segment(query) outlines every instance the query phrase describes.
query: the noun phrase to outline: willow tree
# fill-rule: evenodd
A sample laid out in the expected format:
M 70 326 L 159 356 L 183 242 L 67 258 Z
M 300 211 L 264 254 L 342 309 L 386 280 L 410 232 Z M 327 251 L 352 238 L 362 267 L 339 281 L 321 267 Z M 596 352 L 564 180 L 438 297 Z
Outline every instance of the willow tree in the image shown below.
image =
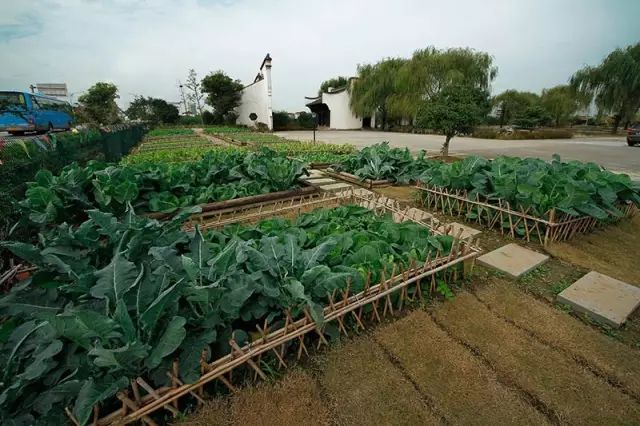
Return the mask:
M 557 127 L 566 122 L 578 109 L 581 103 L 574 89 L 567 85 L 561 85 L 548 89 L 544 89 L 540 101 L 542 106 L 551 116 L 556 127 Z
M 391 108 L 395 113 L 408 117 L 414 117 L 422 103 L 437 96 L 443 88 L 453 85 L 462 85 L 484 91 L 488 91 L 497 74 L 497 68 L 493 64 L 493 59 L 488 53 L 476 51 L 469 48 L 454 48 L 443 50 L 439 50 L 432 46 L 414 52 L 412 58 L 399 70 L 396 85 L 396 92 L 391 103 Z
M 599 66 L 586 66 L 574 74 L 571 79 L 571 85 L 581 93 L 587 96 L 589 100 L 594 100 L 599 112 L 614 115 L 614 125 L 612 131 L 616 132 L 621 123 L 628 124 L 640 108 L 640 43 L 623 48 L 619 48 L 610 53 Z
M 390 110 L 390 106 L 391 100 L 397 90 L 397 73 L 406 62 L 406 60 L 401 58 L 387 58 L 375 64 L 358 65 L 358 78 L 349 86 L 350 96 L 350 107 L 354 114 L 361 117 L 371 116 L 375 114 L 380 120 L 382 124 L 382 129 L 386 128 L 387 123 L 393 114 Z M 399 118 L 397 115 L 393 118 Z

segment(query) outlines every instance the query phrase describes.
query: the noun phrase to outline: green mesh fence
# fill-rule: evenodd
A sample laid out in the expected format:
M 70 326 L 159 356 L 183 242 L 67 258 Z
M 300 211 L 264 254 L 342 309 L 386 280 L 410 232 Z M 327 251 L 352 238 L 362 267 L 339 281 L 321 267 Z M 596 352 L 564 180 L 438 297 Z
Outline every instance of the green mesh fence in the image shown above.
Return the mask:
M 57 175 L 64 166 L 76 162 L 83 164 L 91 160 L 98 160 L 117 162 L 140 142 L 148 129 L 143 125 L 117 125 L 95 130 L 86 130 L 76 133 L 68 132 L 21 138 L 4 138 L 0 136 L 0 241 L 6 239 L 10 229 L 20 217 L 16 202 L 23 198 L 27 182 L 32 181 L 39 169 L 46 169 Z M 4 269 L 3 264 L 6 253 L 0 249 L 0 271 Z M 13 235 L 13 240 L 21 237 Z

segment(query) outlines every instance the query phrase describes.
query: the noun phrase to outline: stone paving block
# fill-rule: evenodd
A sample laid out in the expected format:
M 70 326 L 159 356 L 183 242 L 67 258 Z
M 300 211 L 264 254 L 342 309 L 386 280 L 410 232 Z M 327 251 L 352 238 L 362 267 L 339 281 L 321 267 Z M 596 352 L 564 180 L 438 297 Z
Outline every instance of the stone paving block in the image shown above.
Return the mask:
M 448 225 L 452 226 L 452 230 L 450 234 L 456 236 L 461 228 L 462 229 L 461 238 L 464 239 L 481 233 L 481 231 L 470 227 L 466 225 L 455 222 L 445 224 L 438 228 L 439 232 L 443 232 Z
M 495 250 L 478 258 L 478 262 L 483 265 L 496 269 L 507 274 L 512 277 L 517 278 L 546 262 L 549 258 L 548 256 L 520 246 L 516 244 L 512 243 Z
M 342 183 L 336 183 L 332 184 L 329 184 L 320 186 L 321 189 L 327 191 L 333 191 L 341 189 L 345 189 L 351 187 L 351 185 L 350 184 Z
M 318 170 L 313 170 L 309 171 L 310 175 L 308 176 L 304 175 L 300 177 L 301 180 L 305 180 L 312 179 L 322 178 L 326 176 L 324 173 Z
M 308 181 L 311 184 L 323 184 L 334 183 L 338 182 L 334 179 L 325 177 L 319 177 L 317 178 L 309 178 Z
M 591 271 L 564 290 L 557 297 L 558 302 L 569 305 L 575 310 L 586 314 L 596 320 L 616 328 L 620 327 L 628 317 L 640 304 L 640 288 L 631 285 L 595 271 Z

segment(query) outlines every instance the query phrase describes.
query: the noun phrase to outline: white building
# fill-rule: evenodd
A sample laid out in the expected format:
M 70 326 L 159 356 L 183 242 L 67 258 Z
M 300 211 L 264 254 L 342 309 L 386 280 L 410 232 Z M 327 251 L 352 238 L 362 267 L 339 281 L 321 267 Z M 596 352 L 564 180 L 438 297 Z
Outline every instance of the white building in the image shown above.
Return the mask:
M 242 91 L 242 95 L 240 104 L 236 109 L 237 117 L 236 124 L 252 127 L 257 127 L 259 123 L 265 124 L 269 130 L 273 130 L 272 100 L 271 57 L 267 53 L 260 67 L 259 72 L 252 83 L 244 87 Z
M 357 117 L 351 110 L 349 92 L 346 87 L 336 89 L 332 88 L 316 97 L 305 97 L 306 100 L 311 101 L 305 104 L 311 111 L 317 115 L 318 126 L 326 127 L 330 129 L 339 129 L 343 130 L 352 129 L 370 128 L 375 127 L 375 117 Z M 348 80 L 350 82 L 355 78 L 352 78 Z

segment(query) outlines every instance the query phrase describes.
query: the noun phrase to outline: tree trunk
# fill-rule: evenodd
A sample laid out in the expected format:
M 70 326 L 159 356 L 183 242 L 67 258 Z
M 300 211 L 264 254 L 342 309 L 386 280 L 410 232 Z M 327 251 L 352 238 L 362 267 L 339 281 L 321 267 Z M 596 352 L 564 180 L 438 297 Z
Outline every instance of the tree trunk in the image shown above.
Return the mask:
M 387 112 L 385 108 L 383 108 L 382 111 L 382 129 L 383 131 L 387 130 Z
M 502 128 L 504 124 L 505 118 L 505 111 L 504 104 L 501 109 L 500 120 L 499 127 Z
M 448 157 L 449 155 L 449 150 L 450 140 L 452 139 L 453 135 L 446 135 L 446 139 L 441 149 L 441 156 L 444 157 Z
M 616 115 L 614 119 L 614 124 L 612 129 L 612 133 L 617 135 L 617 131 L 619 126 L 622 119 L 622 116 L 620 115 Z

